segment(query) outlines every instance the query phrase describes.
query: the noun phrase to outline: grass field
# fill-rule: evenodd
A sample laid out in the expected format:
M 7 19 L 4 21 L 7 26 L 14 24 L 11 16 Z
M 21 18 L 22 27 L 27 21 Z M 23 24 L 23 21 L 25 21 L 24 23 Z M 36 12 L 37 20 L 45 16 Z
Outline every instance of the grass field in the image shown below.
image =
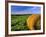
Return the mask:
M 11 15 L 11 31 L 18 31 L 25 30 L 29 30 L 27 26 L 27 25 L 26 21 L 28 17 L 32 15 L 33 14 L 29 15 Z M 38 28 L 36 29 L 40 29 L 40 27 L 41 26 L 37 25 Z M 39 25 L 39 22 L 38 23 Z

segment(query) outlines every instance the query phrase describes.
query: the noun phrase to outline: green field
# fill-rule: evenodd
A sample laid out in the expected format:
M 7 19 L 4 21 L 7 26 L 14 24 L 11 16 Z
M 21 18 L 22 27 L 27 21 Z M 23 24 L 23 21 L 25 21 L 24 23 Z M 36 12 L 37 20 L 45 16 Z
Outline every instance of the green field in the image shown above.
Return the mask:
M 11 15 L 11 31 L 21 31 L 21 30 L 30 30 L 28 29 L 26 21 L 28 17 L 32 15 Z M 40 29 L 40 26 L 38 24 L 36 29 Z M 39 24 L 39 23 L 38 23 Z

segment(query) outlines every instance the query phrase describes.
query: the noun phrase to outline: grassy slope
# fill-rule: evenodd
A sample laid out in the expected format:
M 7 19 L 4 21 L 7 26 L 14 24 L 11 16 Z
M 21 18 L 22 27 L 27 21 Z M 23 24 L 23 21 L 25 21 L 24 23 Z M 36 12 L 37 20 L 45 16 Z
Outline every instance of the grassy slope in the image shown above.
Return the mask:
M 26 21 L 28 17 L 29 16 L 31 15 L 11 15 L 11 28 L 12 26 L 11 30 L 14 31 L 26 30 L 29 30 L 27 26 L 26 27 L 27 23 L 26 25 Z M 36 30 L 39 30 L 40 28 L 40 26 L 39 21 L 36 26 Z
M 12 26 L 11 24 L 12 28 L 11 30 L 14 31 L 24 30 L 28 30 L 28 29 L 26 25 L 26 21 L 29 15 L 18 15 L 20 16 L 16 15 L 11 15 L 11 22 Z

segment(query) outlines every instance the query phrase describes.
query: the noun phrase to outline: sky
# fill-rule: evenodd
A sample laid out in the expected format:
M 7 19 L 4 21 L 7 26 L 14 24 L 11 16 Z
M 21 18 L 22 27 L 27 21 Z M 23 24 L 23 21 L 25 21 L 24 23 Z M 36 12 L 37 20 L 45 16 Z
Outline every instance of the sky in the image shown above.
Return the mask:
M 37 6 L 18 6 L 12 5 L 11 8 L 11 14 L 40 14 L 41 12 L 41 7 Z

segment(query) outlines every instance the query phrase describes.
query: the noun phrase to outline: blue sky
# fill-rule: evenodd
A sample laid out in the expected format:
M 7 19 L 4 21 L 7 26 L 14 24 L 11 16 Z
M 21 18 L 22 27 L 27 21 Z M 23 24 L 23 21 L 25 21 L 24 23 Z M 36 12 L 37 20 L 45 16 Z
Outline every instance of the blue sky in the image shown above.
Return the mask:
M 37 6 L 16 6 L 12 5 L 11 8 L 11 13 L 14 14 L 40 14 L 41 12 L 41 7 Z

